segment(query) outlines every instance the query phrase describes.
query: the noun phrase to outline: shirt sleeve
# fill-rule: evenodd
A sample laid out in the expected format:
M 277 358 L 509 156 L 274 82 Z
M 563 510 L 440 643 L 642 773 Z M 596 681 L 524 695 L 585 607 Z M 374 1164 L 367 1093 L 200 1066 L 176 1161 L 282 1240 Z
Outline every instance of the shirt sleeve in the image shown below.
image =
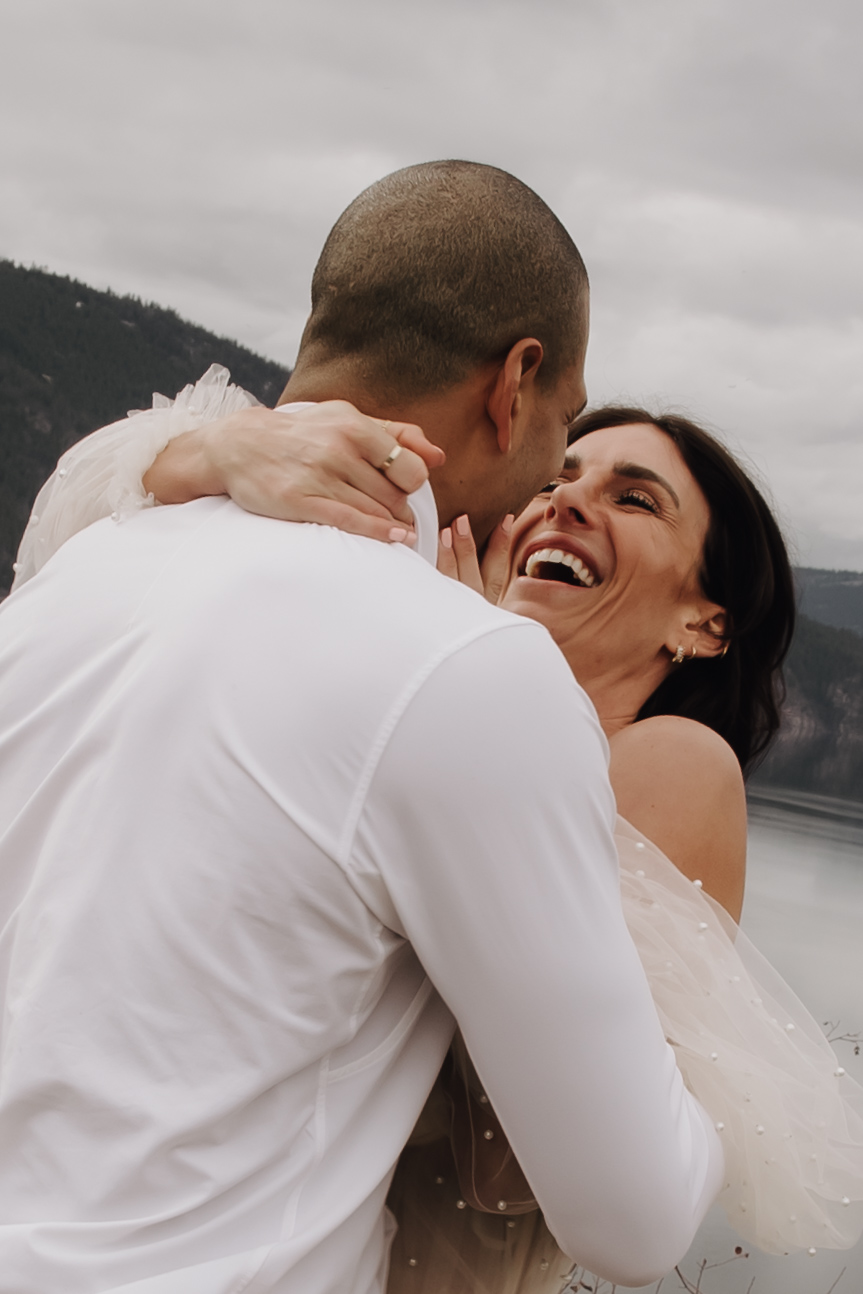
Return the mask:
M 358 821 L 351 862 L 360 887 L 378 875 L 395 917 L 460 1026 L 475 1066 L 557 1242 L 567 1254 L 606 1279 L 626 1285 L 646 1285 L 680 1261 L 723 1180 L 721 1143 L 708 1116 L 685 1088 L 654 1008 L 647 982 L 622 914 L 613 827 L 614 803 L 607 775 L 607 747 L 594 710 L 544 629 L 527 622 L 490 632 L 439 663 L 406 706 L 383 747 Z

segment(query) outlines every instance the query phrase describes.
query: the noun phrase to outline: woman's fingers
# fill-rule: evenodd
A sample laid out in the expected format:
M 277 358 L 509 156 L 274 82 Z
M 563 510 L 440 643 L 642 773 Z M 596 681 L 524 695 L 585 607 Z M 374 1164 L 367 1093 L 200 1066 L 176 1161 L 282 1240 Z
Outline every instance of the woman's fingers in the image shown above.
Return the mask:
M 508 564 L 509 542 L 514 518 L 509 514 L 494 531 L 481 564 L 479 560 L 468 517 L 464 515 L 455 520 L 452 526 L 440 531 L 438 570 L 481 593 L 490 601 L 496 604 L 502 595 Z
M 443 451 L 430 443 L 417 425 L 397 421 L 381 420 L 363 414 L 344 401 L 327 401 L 318 405 L 317 419 L 322 435 L 329 430 L 339 444 L 345 442 L 355 455 L 364 459 L 382 478 L 405 494 L 415 492 L 428 478 L 429 468 L 441 465 L 445 458 Z
M 414 528 L 414 520 L 409 508 L 405 508 L 406 518 L 397 515 L 395 511 L 373 498 L 362 489 L 357 488 L 348 482 L 335 482 L 332 489 L 325 499 L 350 508 L 354 511 L 370 517 L 377 517 L 391 524 L 402 524 L 403 519 L 410 528 Z M 306 517 L 302 519 L 317 520 L 317 518 Z
M 227 493 L 247 510 L 285 520 L 321 521 L 321 501 L 336 503 L 342 507 L 327 510 L 328 523 L 378 538 L 388 538 L 392 528 L 413 531 L 413 517 L 406 496 L 427 481 L 429 469 L 443 461 L 444 454 L 427 440 L 419 427 L 403 422 L 388 422 L 366 416 L 345 401 L 329 401 L 300 408 L 270 410 L 258 407 L 240 411 L 181 436 L 171 443 L 151 468 L 145 481 L 161 502 L 182 502 L 207 494 Z M 362 518 L 376 518 L 387 524 L 383 527 Z
M 446 457 L 444 451 L 427 439 L 421 428 L 414 424 L 399 423 L 390 425 L 388 430 L 395 436 L 403 451 L 386 471 L 387 478 L 408 492 L 412 492 L 420 487 L 428 475 L 429 470 L 443 465 Z M 422 478 L 414 460 L 418 457 L 422 461 L 424 471 Z
M 365 459 L 357 459 L 349 463 L 342 461 L 345 482 L 354 489 L 366 495 L 369 500 L 377 503 L 393 515 L 413 526 L 413 516 L 406 493 L 388 480 L 387 476 L 376 470 Z
M 420 427 L 414 424 L 404 423 L 392 423 L 388 430 L 398 429 L 394 433 L 400 443 L 422 458 L 427 468 L 431 469 L 442 466 L 446 459 L 445 452 L 438 446 L 429 441 Z
M 494 530 L 489 540 L 481 565 L 481 571 L 485 597 L 495 605 L 500 601 L 504 590 L 509 561 L 510 538 L 515 517 L 510 513 Z
M 460 582 L 482 594 L 484 590 L 477 552 L 468 516 L 462 515 L 456 519 L 452 527 L 453 547 L 458 567 L 458 575 Z
M 439 537 L 437 569 L 449 578 L 458 580 L 458 566 L 453 547 L 452 530 L 448 527 L 441 530 Z
M 318 499 L 313 501 L 310 510 L 314 515 L 307 518 L 320 524 L 332 526 L 345 532 L 370 538 L 383 542 L 401 543 L 412 547 L 416 542 L 416 534 L 414 529 L 390 518 L 373 515 L 344 502 L 328 499 Z
M 478 592 L 483 594 L 483 586 L 475 544 L 472 534 L 468 517 L 464 515 L 457 518 L 452 526 L 442 531 L 440 538 L 438 567 L 441 571 Z
M 285 498 L 282 511 L 284 518 L 330 525 L 350 533 L 369 537 L 385 542 L 403 542 L 411 546 L 416 542 L 415 524 L 410 508 L 404 505 L 404 518 L 369 496 L 366 492 L 342 481 L 335 483 L 327 496 L 317 495 L 303 489 L 303 483 L 299 482 L 292 486 L 290 497 Z

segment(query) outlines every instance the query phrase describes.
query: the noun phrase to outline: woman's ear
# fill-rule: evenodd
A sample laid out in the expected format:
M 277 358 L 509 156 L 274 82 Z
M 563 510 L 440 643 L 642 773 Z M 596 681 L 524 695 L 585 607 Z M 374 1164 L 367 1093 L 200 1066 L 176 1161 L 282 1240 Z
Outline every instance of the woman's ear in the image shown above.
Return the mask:
M 726 611 L 722 608 L 712 605 L 708 615 L 703 619 L 698 627 L 698 638 L 695 644 L 699 656 L 711 658 L 725 654 L 727 643 L 726 635 L 728 624 L 728 617 Z
M 536 338 L 524 338 L 514 344 L 509 351 L 494 377 L 486 398 L 486 411 L 496 430 L 498 446 L 501 453 L 507 454 L 512 450 L 515 426 L 524 411 L 525 398 L 532 393 L 534 382 L 544 354 L 542 345 Z
M 672 631 L 664 645 L 673 657 L 682 648 L 683 659 L 700 658 L 707 659 L 722 655 L 725 649 L 728 620 L 726 611 L 716 604 L 704 602 L 695 607 L 690 607 L 688 615 L 682 619 L 678 629 Z

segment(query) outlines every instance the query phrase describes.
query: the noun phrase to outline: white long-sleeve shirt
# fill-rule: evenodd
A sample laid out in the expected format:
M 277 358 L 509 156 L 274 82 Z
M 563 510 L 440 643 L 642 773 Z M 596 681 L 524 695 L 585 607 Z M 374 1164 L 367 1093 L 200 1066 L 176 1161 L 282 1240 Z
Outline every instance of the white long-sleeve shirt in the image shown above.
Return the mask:
M 392 1169 L 426 1097 L 458 1020 L 479 1072 L 560 1246 L 597 1272 L 630 1285 L 656 1277 L 680 1258 L 721 1182 L 722 1154 L 709 1119 L 684 1089 L 621 915 L 605 745 L 594 711 L 543 628 L 491 607 L 405 548 L 248 515 L 221 498 L 88 527 L 0 608 L 0 1294 L 375 1294 L 385 1283 L 388 1225 L 383 1205 Z

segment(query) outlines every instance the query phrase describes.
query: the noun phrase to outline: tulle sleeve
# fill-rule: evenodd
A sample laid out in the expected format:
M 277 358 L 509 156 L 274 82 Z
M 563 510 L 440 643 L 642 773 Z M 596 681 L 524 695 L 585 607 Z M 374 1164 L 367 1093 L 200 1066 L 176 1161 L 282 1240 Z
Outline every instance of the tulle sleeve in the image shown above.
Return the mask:
M 64 542 L 86 526 L 109 515 L 118 521 L 155 502 L 143 489 L 142 478 L 158 455 L 172 439 L 191 429 L 238 410 L 259 404 L 253 395 L 231 384 L 228 369 L 213 364 L 198 382 L 183 389 L 173 400 L 155 393 L 151 410 L 130 412 L 126 418 L 95 431 L 67 450 L 38 494 L 17 554 L 13 590 L 35 575 Z
M 863 1091 L 844 1071 L 820 1027 L 793 992 L 724 911 L 678 870 L 652 843 L 621 819 L 616 830 L 625 917 L 650 982 L 653 998 L 687 1086 L 715 1121 L 725 1149 L 726 1181 L 719 1198 L 732 1226 L 746 1239 L 769 1253 L 785 1253 L 803 1249 L 852 1247 L 863 1232 Z
M 764 1251 L 779 1254 L 804 1249 L 852 1247 L 863 1230 L 863 1091 L 844 1071 L 814 1018 L 728 915 L 629 823 L 619 818 L 615 835 L 619 854 L 624 915 L 650 983 L 653 1000 L 687 1086 L 715 1121 L 725 1149 L 725 1183 L 719 1199 L 735 1231 Z M 388 1294 L 557 1294 L 569 1285 L 571 1262 L 559 1251 L 539 1211 L 513 1217 L 501 1200 L 501 1216 L 472 1210 L 462 1190 L 450 1139 L 426 1121 L 430 1134 L 410 1144 L 400 1160 L 389 1202 L 399 1226 L 392 1249 Z M 455 1130 L 465 1152 L 473 1145 L 470 1129 Z

